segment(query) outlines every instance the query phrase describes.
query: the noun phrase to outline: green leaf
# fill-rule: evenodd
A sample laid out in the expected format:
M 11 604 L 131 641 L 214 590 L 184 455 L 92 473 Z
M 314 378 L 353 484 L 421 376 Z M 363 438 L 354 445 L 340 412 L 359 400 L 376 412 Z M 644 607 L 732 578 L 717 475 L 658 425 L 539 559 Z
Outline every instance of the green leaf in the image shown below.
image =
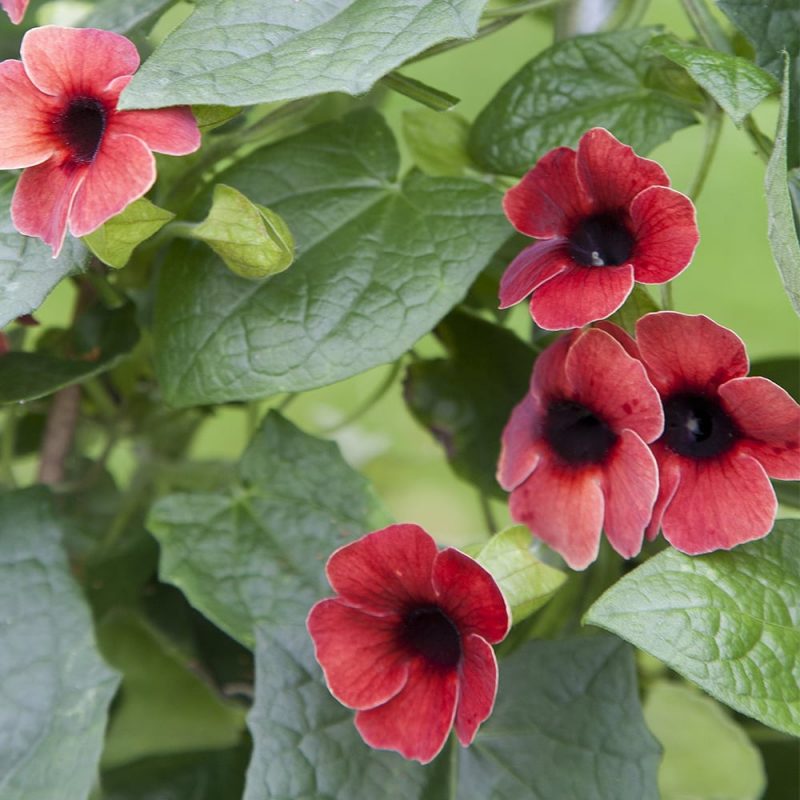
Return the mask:
M 744 732 L 717 703 L 690 686 L 660 680 L 650 688 L 644 707 L 645 722 L 665 749 L 658 777 L 661 800 L 680 800 L 724 798 L 728 800 L 758 800 L 767 786 L 761 756 Z
M 81 21 L 81 27 L 92 27 L 124 34 L 154 18 L 176 0 L 126 0 L 122 3 L 117 0 L 96 0 L 93 10 Z
M 450 314 L 435 330 L 449 353 L 449 358 L 415 362 L 409 366 L 404 387 L 404 396 L 413 415 L 441 443 L 454 470 L 462 477 L 478 486 L 482 491 L 503 498 L 507 497 L 495 480 L 502 431 L 515 405 L 522 400 L 528 388 L 535 352 L 510 331 L 467 313 L 458 311 Z
M 0 607 L 3 613 L 0 628 L 0 772 L 0 796 L 6 800 L 85 800 L 95 780 L 109 704 L 118 686 L 118 678 L 102 661 L 95 647 L 91 617 L 60 544 L 61 532 L 50 508 L 49 495 L 41 488 L 0 495 Z
M 564 573 L 537 560 L 531 551 L 531 533 L 525 526 L 514 526 L 494 535 L 480 550 L 475 557 L 492 575 L 500 587 L 511 609 L 513 624 L 517 624 L 547 603 L 567 578 Z
M 434 767 L 422 767 L 394 753 L 373 750 L 363 743 L 353 723 L 353 711 L 341 705 L 330 695 L 314 657 L 312 643 L 301 621 L 294 625 L 259 629 L 256 650 L 256 697 L 249 719 L 254 748 L 248 774 L 244 800 L 261 800 L 265 798 L 374 800 L 381 797 L 419 800 Z
M 473 165 L 467 150 L 467 145 L 469 134 L 469 124 L 466 119 L 454 112 L 437 112 L 426 109 L 404 111 L 402 120 L 403 136 L 417 166 L 429 175 L 458 177 L 464 175 Z
M 775 728 L 797 735 L 800 729 L 800 520 L 777 520 L 770 536 L 727 552 L 691 557 L 670 548 L 660 553 L 613 585 L 589 610 L 585 621 L 611 630 L 651 654 L 724 703 Z
M 244 711 L 239 707 L 222 701 L 206 683 L 190 670 L 185 658 L 164 640 L 136 614 L 130 611 L 116 611 L 105 617 L 98 631 L 101 650 L 110 664 L 122 673 L 121 696 L 113 714 L 103 755 L 103 767 L 108 768 L 156 754 L 167 754 L 234 746 L 244 729 Z
M 207 243 L 234 273 L 242 277 L 253 280 L 263 279 L 288 269 L 294 258 L 294 240 L 288 227 L 280 216 L 266 207 L 253 203 L 241 192 L 223 184 L 217 184 L 214 189 L 212 208 L 205 220 L 192 229 L 192 237 Z
M 161 275 L 155 313 L 156 369 L 168 402 L 178 406 L 252 398 L 326 385 L 399 358 L 459 300 L 511 230 L 501 210 L 500 195 L 487 185 L 465 179 L 434 178 L 414 172 L 397 186 L 398 154 L 388 127 L 374 111 L 350 114 L 343 122 L 328 123 L 254 153 L 217 178 L 280 214 L 293 230 L 299 254 L 292 268 L 260 285 L 231 275 L 212 254 L 182 242 L 174 248 Z
M 61 253 L 57 259 L 53 259 L 51 249 L 40 240 L 19 234 L 12 224 L 10 212 L 11 199 L 16 183 L 15 177 L 0 185 L 0 329 L 18 316 L 34 311 L 62 278 L 84 269 L 87 257 L 87 250 L 81 242 L 68 236 Z
M 200 752 L 148 758 L 102 773 L 103 800 L 237 800 L 242 796 L 248 753 L 244 747 L 232 749 Z
M 786 51 L 791 59 L 800 55 L 800 8 L 794 0 L 778 0 L 774 2 L 764 3 L 751 0 L 717 0 L 718 6 L 745 35 L 756 48 L 757 63 L 779 80 L 783 79 L 784 68 L 782 52 Z
M 0 358 L 0 403 L 18 402 L 45 396 L 65 386 L 79 382 L 108 370 L 125 357 L 137 344 L 140 335 L 135 318 L 135 307 L 130 303 L 118 309 L 112 310 L 97 308 L 81 317 L 74 333 L 78 339 L 74 359 L 59 358 L 45 353 L 11 352 Z
M 739 126 L 745 117 L 765 98 L 780 88 L 773 77 L 744 58 L 723 53 L 703 47 L 689 45 L 671 36 L 659 36 L 652 40 L 651 47 L 675 63 L 685 68 L 692 77 Z
M 693 112 L 683 102 L 648 83 L 651 63 L 646 54 L 646 48 L 656 29 L 640 29 L 576 37 L 557 43 L 532 59 L 504 85 L 476 119 L 470 139 L 470 150 L 476 161 L 490 171 L 515 175 L 525 173 L 547 150 L 562 145 L 574 146 L 581 135 L 592 126 L 603 126 L 642 155 L 667 139 L 676 131 L 696 122 Z
M 764 359 L 758 359 L 750 364 L 750 375 L 765 377 L 782 387 L 796 400 L 800 403 L 800 359 L 796 356 L 787 356 Z
M 228 494 L 179 494 L 162 499 L 153 507 L 147 524 L 162 546 L 161 577 L 181 589 L 196 608 L 245 645 L 253 646 L 255 623 L 278 624 L 288 619 L 303 620 L 313 601 L 328 591 L 323 569 L 326 558 L 336 547 L 385 523 L 387 519 L 365 480 L 344 463 L 335 444 L 307 436 L 274 412 L 268 415 L 239 464 L 239 474 L 246 487 Z
M 779 117 L 773 151 L 765 172 L 765 187 L 768 211 L 768 234 L 773 256 L 781 276 L 785 290 L 796 312 L 800 314 L 800 245 L 788 183 L 787 146 L 787 126 L 789 111 L 792 78 L 788 61 L 785 70 Z
M 659 747 L 645 726 L 638 698 L 632 650 L 612 636 L 584 636 L 556 641 L 529 642 L 500 663 L 499 691 L 493 714 L 483 725 L 471 747 L 459 753 L 458 791 L 446 796 L 467 800 L 542 800 L 546 798 L 591 798 L 595 800 L 657 800 L 656 775 L 659 758 Z
M 372 0 L 305 0 L 301 5 L 294 0 L 237 0 L 200 0 L 193 14 L 173 32 L 141 68 L 120 101 L 123 108 L 148 108 L 187 104 L 248 105 L 336 92 L 360 95 L 367 91 L 379 78 L 423 50 L 444 39 L 473 37 L 485 0 L 410 0 L 401 4 L 376 3 Z
M 138 245 L 152 236 L 174 217 L 173 213 L 155 205 L 146 198 L 140 198 L 96 230 L 83 238 L 84 242 L 97 257 L 106 264 L 115 268 L 122 268 L 127 264 L 134 250 Z
M 609 321 L 618 325 L 632 335 L 635 335 L 635 324 L 645 314 L 661 310 L 646 288 L 639 284 L 635 284 L 633 290 L 621 307 L 608 318 Z

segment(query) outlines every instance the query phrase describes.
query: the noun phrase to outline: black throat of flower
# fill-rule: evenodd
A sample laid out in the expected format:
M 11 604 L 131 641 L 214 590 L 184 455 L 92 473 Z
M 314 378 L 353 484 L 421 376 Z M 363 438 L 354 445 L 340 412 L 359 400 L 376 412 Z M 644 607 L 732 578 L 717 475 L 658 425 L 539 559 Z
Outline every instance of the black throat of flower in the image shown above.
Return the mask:
M 108 112 L 105 106 L 100 100 L 90 97 L 80 96 L 70 100 L 68 105 L 56 120 L 57 132 L 69 150 L 72 161 L 79 164 L 91 163 L 97 154 L 106 128 Z
M 672 451 L 687 458 L 698 459 L 714 458 L 723 454 L 732 448 L 740 434 L 734 422 L 724 410 L 718 400 L 699 393 L 683 392 L 671 396 L 664 402 L 665 428 L 662 440 Z
M 544 424 L 544 437 L 552 449 L 561 460 L 571 466 L 582 466 L 603 461 L 616 442 L 618 437 L 604 420 L 587 407 L 577 402 L 566 400 L 553 400 L 549 404 Z
M 590 216 L 580 221 L 569 236 L 570 250 L 573 259 L 580 264 L 587 266 L 615 266 L 623 264 L 629 259 L 634 247 L 634 238 L 625 223 L 622 213 L 607 212 Z
M 422 656 L 429 662 L 437 667 L 453 668 L 459 663 L 461 656 L 461 639 L 458 629 L 451 619 L 437 606 L 427 605 L 411 609 L 404 617 L 401 636 L 406 647 Z

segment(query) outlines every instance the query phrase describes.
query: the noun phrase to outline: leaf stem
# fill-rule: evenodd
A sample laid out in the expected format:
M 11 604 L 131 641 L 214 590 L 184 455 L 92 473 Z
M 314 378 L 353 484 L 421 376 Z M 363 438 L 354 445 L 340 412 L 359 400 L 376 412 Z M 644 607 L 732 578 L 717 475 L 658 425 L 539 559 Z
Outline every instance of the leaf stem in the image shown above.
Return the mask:
M 497 522 L 492 511 L 489 499 L 483 491 L 479 491 L 479 501 L 482 514 L 486 525 L 487 531 L 491 537 L 493 535 L 497 532 L 498 528 Z
M 673 310 L 673 295 L 671 282 L 668 282 L 661 285 L 660 290 L 660 302 L 662 310 Z
M 54 485 L 63 482 L 65 468 L 65 461 L 71 448 L 79 418 L 80 406 L 80 388 L 77 383 L 63 388 L 56 393 L 50 406 L 40 454 L 38 481 L 47 485 Z
M 326 436 L 334 434 L 340 431 L 359 419 L 382 399 L 394 383 L 402 367 L 402 358 L 393 363 L 391 369 L 387 374 L 384 379 L 368 397 L 364 402 L 359 405 L 350 413 L 334 425 L 320 431 L 321 435 Z
M 430 86 L 420 81 L 394 71 L 387 74 L 380 79 L 379 84 L 411 99 L 436 111 L 447 111 L 458 103 L 460 99 L 443 91 Z
M 99 379 L 95 377 L 87 380 L 81 384 L 84 390 L 102 416 L 110 420 L 115 418 L 117 414 L 117 407 L 111 396 L 102 384 Z
M 0 463 L 4 480 L 11 488 L 16 488 L 17 484 L 13 468 L 14 455 L 16 436 L 17 410 L 16 405 L 8 405 L 6 409 L 4 424 L 2 435 L 2 450 L 0 454 Z
M 470 39 L 455 39 L 442 42 L 427 49 L 403 63 L 406 65 L 415 63 L 473 42 L 496 32 L 515 22 L 523 16 L 523 14 L 517 14 L 498 18 L 479 29 L 474 37 Z
M 510 16 L 519 17 L 529 12 L 542 9 L 557 4 L 561 0 L 520 0 L 520 1 L 500 8 L 488 9 L 482 15 L 484 19 L 497 18 L 502 18 Z
M 709 100 L 705 141 L 700 163 L 688 193 L 695 204 L 703 188 L 718 146 L 723 126 L 723 117 L 721 109 L 714 103 Z
M 724 31 L 714 17 L 704 0 L 681 0 L 685 12 L 695 32 L 707 47 L 728 54 L 733 54 L 733 48 Z

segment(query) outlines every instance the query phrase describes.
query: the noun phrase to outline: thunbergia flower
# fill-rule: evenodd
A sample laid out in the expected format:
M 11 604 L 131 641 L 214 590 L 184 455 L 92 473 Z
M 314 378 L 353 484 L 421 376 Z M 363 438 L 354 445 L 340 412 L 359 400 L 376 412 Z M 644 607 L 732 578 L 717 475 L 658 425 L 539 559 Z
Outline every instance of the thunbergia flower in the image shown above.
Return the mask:
M 660 526 L 666 539 L 676 548 L 688 554 L 698 554 L 731 547 L 764 536 L 772 529 L 777 509 L 776 496 L 768 478 L 800 479 L 800 406 L 780 387 L 763 377 L 745 377 L 750 369 L 743 341 L 734 333 L 702 315 L 695 316 L 666 311 L 649 314 L 637 321 L 636 342 L 650 379 L 662 397 L 665 419 L 664 434 L 651 446 L 659 465 L 660 489 L 647 537 L 654 538 Z
M 22 20 L 27 9 L 29 0 L 0 0 L 0 6 L 8 15 L 11 21 L 15 24 L 19 24 Z
M 184 156 L 200 147 L 200 133 L 191 111 L 184 107 L 139 111 L 117 111 L 118 98 L 140 64 L 135 46 L 125 37 L 108 31 L 47 26 L 27 31 L 21 46 L 21 59 L 0 62 L 0 106 L 14 111 L 0 115 L 0 169 L 24 168 L 12 200 L 11 212 L 14 225 L 23 234 L 39 237 L 52 247 L 54 256 L 60 252 L 68 225 L 73 236 L 87 235 L 148 191 L 157 176 L 153 152 Z
M 440 752 L 453 725 L 460 743 L 468 745 L 493 708 L 497 687 L 497 664 L 491 644 L 503 640 L 511 624 L 508 606 L 492 576 L 474 560 L 451 547 L 439 552 L 432 537 L 416 524 L 396 524 L 367 535 L 333 553 L 327 564 L 327 577 L 338 596 L 320 601 L 311 610 L 306 622 L 331 693 L 340 703 L 357 710 L 354 722 L 364 741 L 372 747 L 399 751 L 404 757 L 428 763 Z
M 575 328 L 606 317 L 618 309 L 630 293 L 635 281 L 650 284 L 669 282 L 689 264 L 699 239 L 693 204 L 685 195 L 669 188 L 669 178 L 658 163 L 641 157 L 603 128 L 594 128 L 582 135 L 576 150 L 562 146 L 547 153 L 504 197 L 505 213 L 517 231 L 540 240 L 520 253 L 507 268 L 500 283 L 500 308 L 508 308 L 530 295 L 530 314 L 539 327 L 550 330 Z
M 511 517 L 529 527 L 533 534 L 559 552 L 573 569 L 583 569 L 596 559 L 603 527 L 611 546 L 625 558 L 639 553 L 658 489 L 656 462 L 647 444 L 658 438 L 663 429 L 663 416 L 658 394 L 647 378 L 643 365 L 628 353 L 616 335 L 596 328 L 567 334 L 548 347 L 536 360 L 528 393 L 514 410 L 503 432 L 497 480 L 509 492 Z

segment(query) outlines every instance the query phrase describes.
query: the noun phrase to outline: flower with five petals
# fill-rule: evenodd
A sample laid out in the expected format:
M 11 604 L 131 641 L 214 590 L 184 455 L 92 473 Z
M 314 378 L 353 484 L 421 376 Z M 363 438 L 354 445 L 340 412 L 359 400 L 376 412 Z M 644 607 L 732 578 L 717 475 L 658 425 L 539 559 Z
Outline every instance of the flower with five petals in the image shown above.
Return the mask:
M 0 105 L 15 111 L 0 116 L 0 169 L 24 168 L 12 198 L 11 215 L 15 227 L 23 234 L 39 237 L 52 247 L 54 256 L 61 251 L 67 228 L 78 238 L 90 233 L 148 191 L 157 177 L 153 151 L 174 155 L 190 154 L 200 146 L 200 133 L 190 109 L 183 107 L 138 111 L 117 111 L 118 98 L 140 64 L 135 46 L 125 37 L 108 31 L 47 26 L 27 31 L 21 46 L 21 59 L 0 62 Z
M 497 687 L 497 664 L 491 644 L 501 641 L 509 630 L 510 615 L 506 601 L 491 575 L 473 559 L 451 547 L 439 552 L 431 536 L 414 524 L 397 524 L 369 534 L 331 554 L 326 574 L 338 596 L 317 602 L 308 615 L 307 626 L 331 693 L 343 704 L 356 710 L 355 724 L 365 742 L 375 748 L 395 750 L 407 758 L 427 763 L 440 752 L 452 726 L 461 744 L 467 746 L 493 708 Z

